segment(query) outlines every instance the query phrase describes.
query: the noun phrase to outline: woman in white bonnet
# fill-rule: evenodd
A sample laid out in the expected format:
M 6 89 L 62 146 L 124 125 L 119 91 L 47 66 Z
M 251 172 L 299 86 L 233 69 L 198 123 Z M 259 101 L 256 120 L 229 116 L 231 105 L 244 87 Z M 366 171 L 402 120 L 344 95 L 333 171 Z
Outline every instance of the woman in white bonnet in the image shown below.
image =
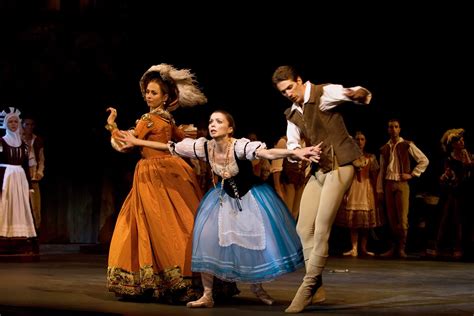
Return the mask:
M 31 210 L 29 196 L 31 185 L 29 174 L 28 157 L 28 147 L 22 140 L 20 135 L 21 121 L 20 116 L 21 112 L 13 107 L 9 107 L 9 112 L 1 111 L 0 116 L 1 128 L 7 131 L 0 141 L 0 178 L 2 191 L 0 209 L 0 253 L 10 253 L 32 255 L 38 253 L 37 235 Z

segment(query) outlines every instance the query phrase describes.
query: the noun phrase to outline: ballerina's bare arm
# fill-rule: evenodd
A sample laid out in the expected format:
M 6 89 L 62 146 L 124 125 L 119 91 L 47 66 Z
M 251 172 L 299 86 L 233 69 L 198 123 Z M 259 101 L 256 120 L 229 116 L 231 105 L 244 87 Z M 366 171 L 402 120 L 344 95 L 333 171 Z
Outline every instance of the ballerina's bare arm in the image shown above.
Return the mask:
M 301 148 L 297 148 L 293 150 L 284 149 L 278 148 L 265 149 L 265 148 L 258 149 L 256 153 L 257 157 L 260 158 L 270 159 L 270 160 L 288 157 L 295 160 L 302 160 L 307 161 L 318 162 L 320 157 L 321 149 L 322 142 L 317 145 Z

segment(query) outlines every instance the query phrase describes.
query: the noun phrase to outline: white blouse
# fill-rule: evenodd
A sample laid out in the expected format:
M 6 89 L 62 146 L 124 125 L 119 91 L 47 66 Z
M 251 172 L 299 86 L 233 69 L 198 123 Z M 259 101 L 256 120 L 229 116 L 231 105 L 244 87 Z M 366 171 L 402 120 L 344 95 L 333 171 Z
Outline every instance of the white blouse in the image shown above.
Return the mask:
M 215 163 L 213 160 L 214 152 L 216 144 L 215 140 L 208 140 L 203 137 L 196 139 L 186 138 L 179 142 L 170 144 L 170 152 L 186 158 L 194 158 L 207 161 L 204 147 L 204 143 L 208 141 L 208 152 L 209 162 L 213 171 L 218 175 L 222 177 L 227 168 L 230 176 L 234 176 L 238 174 L 239 170 L 235 159 L 234 152 L 238 159 L 245 160 L 253 160 L 258 159 L 256 152 L 258 149 L 262 148 L 266 149 L 266 144 L 259 141 L 251 141 L 245 138 L 237 139 L 232 143 L 233 148 L 230 148 L 231 157 L 229 157 L 229 165 L 227 166 Z

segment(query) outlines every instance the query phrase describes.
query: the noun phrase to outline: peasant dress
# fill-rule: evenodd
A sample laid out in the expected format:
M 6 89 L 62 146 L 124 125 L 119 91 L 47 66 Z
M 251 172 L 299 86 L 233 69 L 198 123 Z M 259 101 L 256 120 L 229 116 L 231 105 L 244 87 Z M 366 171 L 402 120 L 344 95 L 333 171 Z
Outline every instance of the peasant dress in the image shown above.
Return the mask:
M 0 246 L 0 255 L 18 255 L 37 256 L 39 252 L 38 240 L 30 204 L 30 182 L 28 162 L 28 146 L 24 143 L 17 147 L 9 145 L 5 138 L 0 138 Z
M 296 231 L 296 224 L 287 207 L 271 186 L 263 182 L 253 174 L 251 160 L 256 159 L 256 149 L 266 147 L 264 143 L 257 141 L 253 142 L 244 138 L 231 141 L 227 166 L 216 164 L 213 158 L 216 144 L 214 140 L 209 141 L 204 138 L 196 139 L 186 139 L 173 145 L 173 150 L 181 156 L 196 158 L 207 161 L 219 180 L 205 195 L 198 208 L 193 235 L 192 260 L 191 271 L 209 273 L 223 280 L 247 283 L 257 283 L 270 281 L 284 274 L 295 271 L 304 265 L 302 247 Z
M 2 178 L 0 182 L 1 186 L 0 203 L 0 237 L 24 237 L 28 238 L 37 237 L 29 199 L 29 183 L 28 150 L 27 146 L 24 142 L 18 147 L 10 146 L 2 137 L 0 140 L 0 174 Z
M 378 173 L 379 167 L 375 155 L 371 154 L 365 154 L 364 157 L 366 163 L 361 167 L 356 170 L 351 186 L 345 195 L 335 221 L 335 225 L 356 229 L 361 228 L 366 229 L 378 227 L 383 224 L 383 219 L 379 211 L 376 207 L 375 198 L 374 186 L 371 179 Z
M 202 195 L 195 175 L 191 167 L 181 158 L 166 152 L 146 147 L 141 147 L 141 157 L 136 166 L 131 190 L 125 200 L 118 216 L 110 245 L 107 275 L 107 288 L 118 296 L 130 297 L 149 296 L 171 303 L 182 303 L 194 298 L 192 291 L 191 252 L 194 217 Z M 181 140 L 185 134 L 176 127 L 171 117 L 151 113 L 147 113 L 138 120 L 135 129 L 136 138 L 167 143 L 171 140 Z

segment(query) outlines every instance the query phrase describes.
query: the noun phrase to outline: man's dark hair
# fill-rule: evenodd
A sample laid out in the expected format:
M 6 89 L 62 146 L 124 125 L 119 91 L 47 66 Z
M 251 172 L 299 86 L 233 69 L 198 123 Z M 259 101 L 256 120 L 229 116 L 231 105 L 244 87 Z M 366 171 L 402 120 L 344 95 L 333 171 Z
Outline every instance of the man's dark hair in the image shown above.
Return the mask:
M 277 68 L 274 72 L 272 78 L 272 82 L 275 87 L 279 82 L 287 80 L 292 80 L 296 82 L 298 77 L 300 77 L 296 70 L 293 66 L 285 65 Z

